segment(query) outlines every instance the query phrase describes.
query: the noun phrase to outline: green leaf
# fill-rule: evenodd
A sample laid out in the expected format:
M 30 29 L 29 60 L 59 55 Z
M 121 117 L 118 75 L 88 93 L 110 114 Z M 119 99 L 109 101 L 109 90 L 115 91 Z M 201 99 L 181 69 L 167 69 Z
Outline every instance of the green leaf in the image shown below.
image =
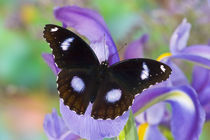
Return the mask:
M 134 117 L 132 111 L 130 111 L 129 119 L 128 120 L 124 128 L 120 133 L 118 137 L 112 138 L 106 138 L 103 140 L 138 140 L 138 136 L 136 126 L 134 119 Z
M 138 140 L 138 136 L 136 126 L 134 119 L 134 117 L 132 111 L 130 111 L 130 115 L 128 120 L 127 123 L 124 128 L 120 133 L 120 135 L 116 138 L 119 140 Z

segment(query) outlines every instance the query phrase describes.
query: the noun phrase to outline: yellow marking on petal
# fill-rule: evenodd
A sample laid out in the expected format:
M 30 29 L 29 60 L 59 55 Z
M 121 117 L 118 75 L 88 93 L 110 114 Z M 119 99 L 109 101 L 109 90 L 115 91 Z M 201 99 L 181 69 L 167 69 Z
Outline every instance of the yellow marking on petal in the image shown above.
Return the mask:
M 138 132 L 139 140 L 144 140 L 145 134 L 146 136 L 146 131 L 149 125 L 148 123 L 144 123 L 140 125 L 138 129 Z
M 172 55 L 172 53 L 168 52 L 169 53 L 164 53 L 160 55 L 157 59 L 157 61 L 161 61 L 163 59 Z

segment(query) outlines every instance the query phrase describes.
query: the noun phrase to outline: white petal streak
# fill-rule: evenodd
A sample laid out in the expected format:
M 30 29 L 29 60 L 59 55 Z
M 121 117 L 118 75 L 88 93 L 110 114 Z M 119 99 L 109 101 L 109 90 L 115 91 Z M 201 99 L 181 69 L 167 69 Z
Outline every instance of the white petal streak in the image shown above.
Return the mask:
M 108 60 L 109 54 L 109 48 L 107 44 L 103 43 L 103 41 L 99 42 L 91 43 L 90 45 L 91 47 L 95 53 L 97 57 L 98 58 L 100 63 L 103 61 Z
M 181 92 L 183 91 L 176 90 L 178 91 L 173 91 L 172 94 L 175 92 L 176 92 L 175 96 L 171 95 L 173 96 L 168 95 L 170 96 L 166 99 L 172 100 L 170 101 L 174 101 L 178 103 L 191 112 L 195 112 L 195 108 L 193 103 L 189 96 L 185 93 Z

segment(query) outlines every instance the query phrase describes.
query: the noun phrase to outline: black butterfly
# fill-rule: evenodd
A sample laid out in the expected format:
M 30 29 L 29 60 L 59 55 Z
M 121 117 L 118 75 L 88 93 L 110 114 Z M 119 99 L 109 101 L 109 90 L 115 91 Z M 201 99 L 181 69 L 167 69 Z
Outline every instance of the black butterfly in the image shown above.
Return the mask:
M 90 101 L 93 105 L 91 115 L 95 119 L 114 119 L 118 116 L 120 116 L 129 109 L 133 102 L 135 95 L 142 92 L 142 91 L 150 86 L 163 81 L 167 79 L 171 72 L 171 68 L 165 64 L 154 60 L 146 59 L 132 59 L 121 61 L 110 66 L 109 66 L 107 61 L 103 61 L 101 65 L 94 52 L 87 43 L 78 36 L 72 32 L 66 29 L 56 25 L 49 24 L 45 26 L 44 36 L 52 49 L 52 53 L 54 57 L 55 62 L 61 70 L 57 78 L 57 87 L 60 97 L 64 100 L 64 104 L 68 106 L 72 110 L 79 114 L 84 114 Z

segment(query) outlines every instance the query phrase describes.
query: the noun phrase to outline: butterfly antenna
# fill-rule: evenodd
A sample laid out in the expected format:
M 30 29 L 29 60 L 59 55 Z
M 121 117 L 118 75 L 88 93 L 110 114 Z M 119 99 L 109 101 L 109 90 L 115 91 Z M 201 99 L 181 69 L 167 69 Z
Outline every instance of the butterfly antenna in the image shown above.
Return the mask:
M 106 37 L 104 32 L 104 38 L 103 42 L 104 46 L 104 53 L 105 61 L 107 61 L 106 58 L 106 40 L 105 36 Z
M 123 43 L 125 44 L 118 49 L 117 50 L 115 53 L 110 56 L 111 57 L 112 57 L 116 54 L 123 48 L 128 45 L 126 44 L 128 43 Z

